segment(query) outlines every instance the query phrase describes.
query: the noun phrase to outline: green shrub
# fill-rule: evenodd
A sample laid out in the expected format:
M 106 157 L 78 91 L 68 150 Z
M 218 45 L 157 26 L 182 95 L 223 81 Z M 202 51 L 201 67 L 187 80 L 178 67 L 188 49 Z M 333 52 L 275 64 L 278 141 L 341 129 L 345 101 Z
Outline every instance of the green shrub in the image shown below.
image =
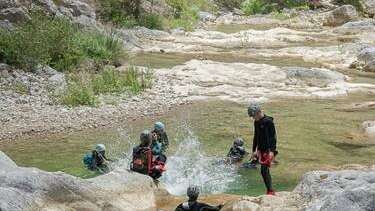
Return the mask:
M 100 32 L 84 31 L 80 30 L 66 19 L 50 17 L 35 11 L 31 14 L 32 19 L 22 24 L 12 31 L 0 30 L 0 57 L 4 62 L 25 70 L 33 70 L 39 65 L 48 65 L 59 71 L 70 71 L 78 67 L 80 63 L 86 59 L 91 59 L 100 64 L 116 64 L 124 54 L 122 43 L 116 38 L 114 34 L 106 35 L 98 33 Z
M 167 4 L 173 8 L 173 17 L 169 19 L 168 20 L 166 25 L 170 28 L 176 28 L 181 27 L 188 31 L 193 30 L 194 26 L 198 21 L 198 12 L 200 8 L 198 6 L 200 5 L 195 5 L 193 0 L 192 2 L 191 2 L 187 0 L 167 0 Z
M 82 86 L 82 83 L 72 82 L 70 84 L 69 82 L 69 87 L 66 94 L 62 98 L 62 103 L 69 106 L 77 106 L 82 105 L 93 106 L 97 103 L 97 99 L 92 90 L 91 87 L 87 86 Z
M 160 15 L 154 14 L 146 14 L 144 15 L 143 15 L 139 18 L 138 23 L 141 26 L 143 26 L 150 29 L 163 29 L 163 19 Z
M 117 93 L 124 92 L 128 91 L 133 94 L 137 94 L 146 89 L 152 86 L 153 73 L 151 69 L 147 69 L 146 71 L 142 71 L 135 67 L 130 67 L 124 72 L 120 72 L 112 68 L 107 68 L 99 73 L 92 74 L 88 73 L 76 73 L 70 74 L 70 77 L 68 77 L 69 83 L 69 87 L 66 95 L 62 96 L 62 103 L 71 106 L 86 105 L 90 106 L 94 106 L 97 102 L 97 95 L 109 93 Z
M 215 1 L 220 7 L 224 7 L 229 9 L 240 8 L 242 3 L 245 1 L 243 0 L 215 0 Z
M 265 11 L 265 6 L 263 1 L 261 0 L 247 0 L 243 2 L 241 6 L 242 11 L 247 15 L 251 15 L 260 13 L 264 13 Z
M 28 70 L 34 69 L 39 64 L 45 65 L 47 64 L 53 67 L 59 67 L 61 63 L 68 68 L 76 65 L 81 60 L 82 56 L 77 46 L 72 45 L 76 29 L 68 20 L 48 17 L 38 12 L 34 12 L 32 15 L 32 19 L 22 24 L 13 31 L 0 30 L 0 52 L 4 61 L 9 64 L 14 65 L 20 68 Z
M 116 35 L 112 33 L 108 35 L 104 35 L 97 32 L 91 32 L 93 33 L 85 32 L 77 33 L 75 41 L 79 48 L 85 56 L 85 58 L 93 59 L 98 67 L 108 64 L 115 64 L 119 63 L 121 58 L 125 56 L 123 48 L 122 43 L 116 36 Z
M 260 14 L 267 14 L 273 12 L 279 13 L 280 12 L 285 8 L 307 8 L 308 6 L 308 1 L 306 0 L 286 0 L 282 1 L 278 0 L 246 0 L 241 4 L 241 8 L 243 12 L 247 15 Z

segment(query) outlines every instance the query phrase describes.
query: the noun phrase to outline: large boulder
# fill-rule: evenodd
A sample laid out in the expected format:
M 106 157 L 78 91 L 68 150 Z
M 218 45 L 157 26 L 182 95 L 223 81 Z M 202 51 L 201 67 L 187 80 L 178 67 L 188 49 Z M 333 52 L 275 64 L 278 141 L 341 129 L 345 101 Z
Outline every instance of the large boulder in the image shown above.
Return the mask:
M 355 210 L 358 211 L 367 211 L 375 209 L 375 171 L 371 170 L 366 171 L 346 170 L 333 172 L 322 171 L 310 172 L 304 175 L 301 182 L 293 192 L 299 193 L 308 203 L 306 210 L 313 211 L 328 211 L 332 210 L 349 211 Z
M 62 4 L 65 7 L 71 10 L 72 14 L 74 17 L 85 16 L 95 19 L 96 18 L 96 14 L 94 8 L 93 8 L 88 4 L 82 1 L 74 0 L 64 0 Z
M 155 196 L 154 194 L 155 186 L 151 178 L 123 169 L 118 169 L 108 174 L 87 180 L 74 177 L 61 172 L 50 173 L 34 168 L 25 168 L 19 167 L 4 154 L 0 150 L 0 210 L 10 210 L 14 211 L 29 210 L 88 210 L 92 211 L 107 210 L 114 210 L 119 211 L 124 210 L 155 210 Z
M 326 13 L 323 20 L 323 25 L 326 26 L 339 26 L 350 21 L 356 20 L 358 18 L 358 14 L 355 7 L 351 5 L 345 5 L 333 10 Z
M 374 17 L 375 13 L 375 1 L 373 0 L 359 0 L 359 2 L 362 8 L 364 13 L 368 14 L 370 17 Z
M 375 72 L 375 47 L 369 47 L 364 49 L 358 54 L 356 64 L 355 66 L 360 67 L 358 68 L 362 69 L 367 72 Z
M 21 8 L 17 8 L 16 7 L 12 8 L 8 8 L 0 10 L 0 20 L 7 20 L 12 23 L 19 23 L 29 19 L 30 18 L 26 11 Z

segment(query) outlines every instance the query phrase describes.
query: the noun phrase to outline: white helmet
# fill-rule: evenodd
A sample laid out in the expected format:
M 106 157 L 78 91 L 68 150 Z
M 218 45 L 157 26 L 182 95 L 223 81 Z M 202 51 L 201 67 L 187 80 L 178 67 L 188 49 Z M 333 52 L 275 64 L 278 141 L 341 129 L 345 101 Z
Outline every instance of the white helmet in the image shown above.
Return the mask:
M 106 148 L 104 144 L 97 144 L 95 148 L 96 151 L 98 152 L 102 152 L 106 150 Z

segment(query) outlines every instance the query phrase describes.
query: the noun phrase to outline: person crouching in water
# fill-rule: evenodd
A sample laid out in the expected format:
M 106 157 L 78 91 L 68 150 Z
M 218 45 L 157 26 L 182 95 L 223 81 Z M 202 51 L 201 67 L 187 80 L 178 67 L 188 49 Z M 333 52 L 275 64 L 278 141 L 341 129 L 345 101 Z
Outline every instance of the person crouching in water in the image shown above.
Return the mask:
M 223 206 L 224 205 L 213 206 L 203 203 L 198 202 L 199 190 L 200 189 L 196 186 L 189 186 L 187 190 L 188 201 L 180 204 L 175 210 L 176 211 L 216 211 L 220 210 Z
M 162 146 L 161 149 L 163 153 L 165 153 L 169 146 L 169 142 L 167 134 L 165 130 L 165 125 L 161 122 L 156 122 L 154 125 L 154 129 L 152 132 L 152 139 L 157 141 L 162 144 L 160 145 Z
M 237 138 L 233 143 L 233 144 L 229 151 L 227 155 L 227 160 L 228 160 L 230 164 L 237 163 L 241 161 L 242 161 L 243 158 L 248 154 L 243 146 L 244 144 L 244 142 L 242 138 Z
M 105 154 L 106 152 L 106 148 L 104 144 L 97 144 L 95 148 L 95 150 L 93 150 L 91 154 L 86 154 L 83 159 L 83 161 L 85 165 L 89 170 L 96 171 L 103 173 L 109 172 L 110 168 L 109 170 L 108 162 L 111 162 L 112 160 L 107 158 Z
M 270 168 L 273 160 L 277 153 L 276 147 L 277 139 L 275 127 L 272 117 L 268 116 L 263 113 L 259 104 L 251 104 L 248 108 L 248 116 L 254 120 L 254 132 L 253 147 L 252 149 L 253 153 L 253 157 L 258 157 L 259 162 L 261 165 L 261 174 L 267 189 L 267 195 L 275 195 L 275 191 L 272 187 L 272 179 L 270 173 Z
M 151 176 L 154 180 L 160 177 L 162 173 L 165 169 L 164 164 L 165 166 L 165 162 L 160 161 L 160 159 L 155 158 L 155 160 L 153 159 L 153 155 L 151 147 L 151 134 L 147 129 L 140 134 L 140 138 L 141 144 L 133 148 L 133 157 L 131 165 L 131 170 L 132 170 L 139 173 Z

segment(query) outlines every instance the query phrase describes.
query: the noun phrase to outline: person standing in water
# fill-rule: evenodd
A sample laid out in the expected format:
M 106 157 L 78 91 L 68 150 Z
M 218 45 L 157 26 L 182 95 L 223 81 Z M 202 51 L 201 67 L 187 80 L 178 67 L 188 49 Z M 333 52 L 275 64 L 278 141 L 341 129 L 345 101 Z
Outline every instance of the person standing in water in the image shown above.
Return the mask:
M 276 147 L 277 139 L 275 126 L 272 117 L 268 116 L 263 113 L 259 104 L 251 104 L 248 108 L 248 116 L 254 120 L 254 130 L 253 147 L 252 149 L 254 157 L 257 156 L 261 165 L 261 174 L 264 182 L 267 189 L 267 195 L 275 195 L 275 191 L 272 187 L 272 180 L 270 172 L 270 168 L 273 160 L 277 152 Z
M 160 143 L 161 145 L 161 152 L 164 153 L 165 153 L 168 148 L 169 144 L 169 142 L 167 134 L 165 129 L 165 125 L 161 122 L 156 122 L 154 125 L 154 129 L 152 132 L 152 139 L 154 142 L 156 141 Z

